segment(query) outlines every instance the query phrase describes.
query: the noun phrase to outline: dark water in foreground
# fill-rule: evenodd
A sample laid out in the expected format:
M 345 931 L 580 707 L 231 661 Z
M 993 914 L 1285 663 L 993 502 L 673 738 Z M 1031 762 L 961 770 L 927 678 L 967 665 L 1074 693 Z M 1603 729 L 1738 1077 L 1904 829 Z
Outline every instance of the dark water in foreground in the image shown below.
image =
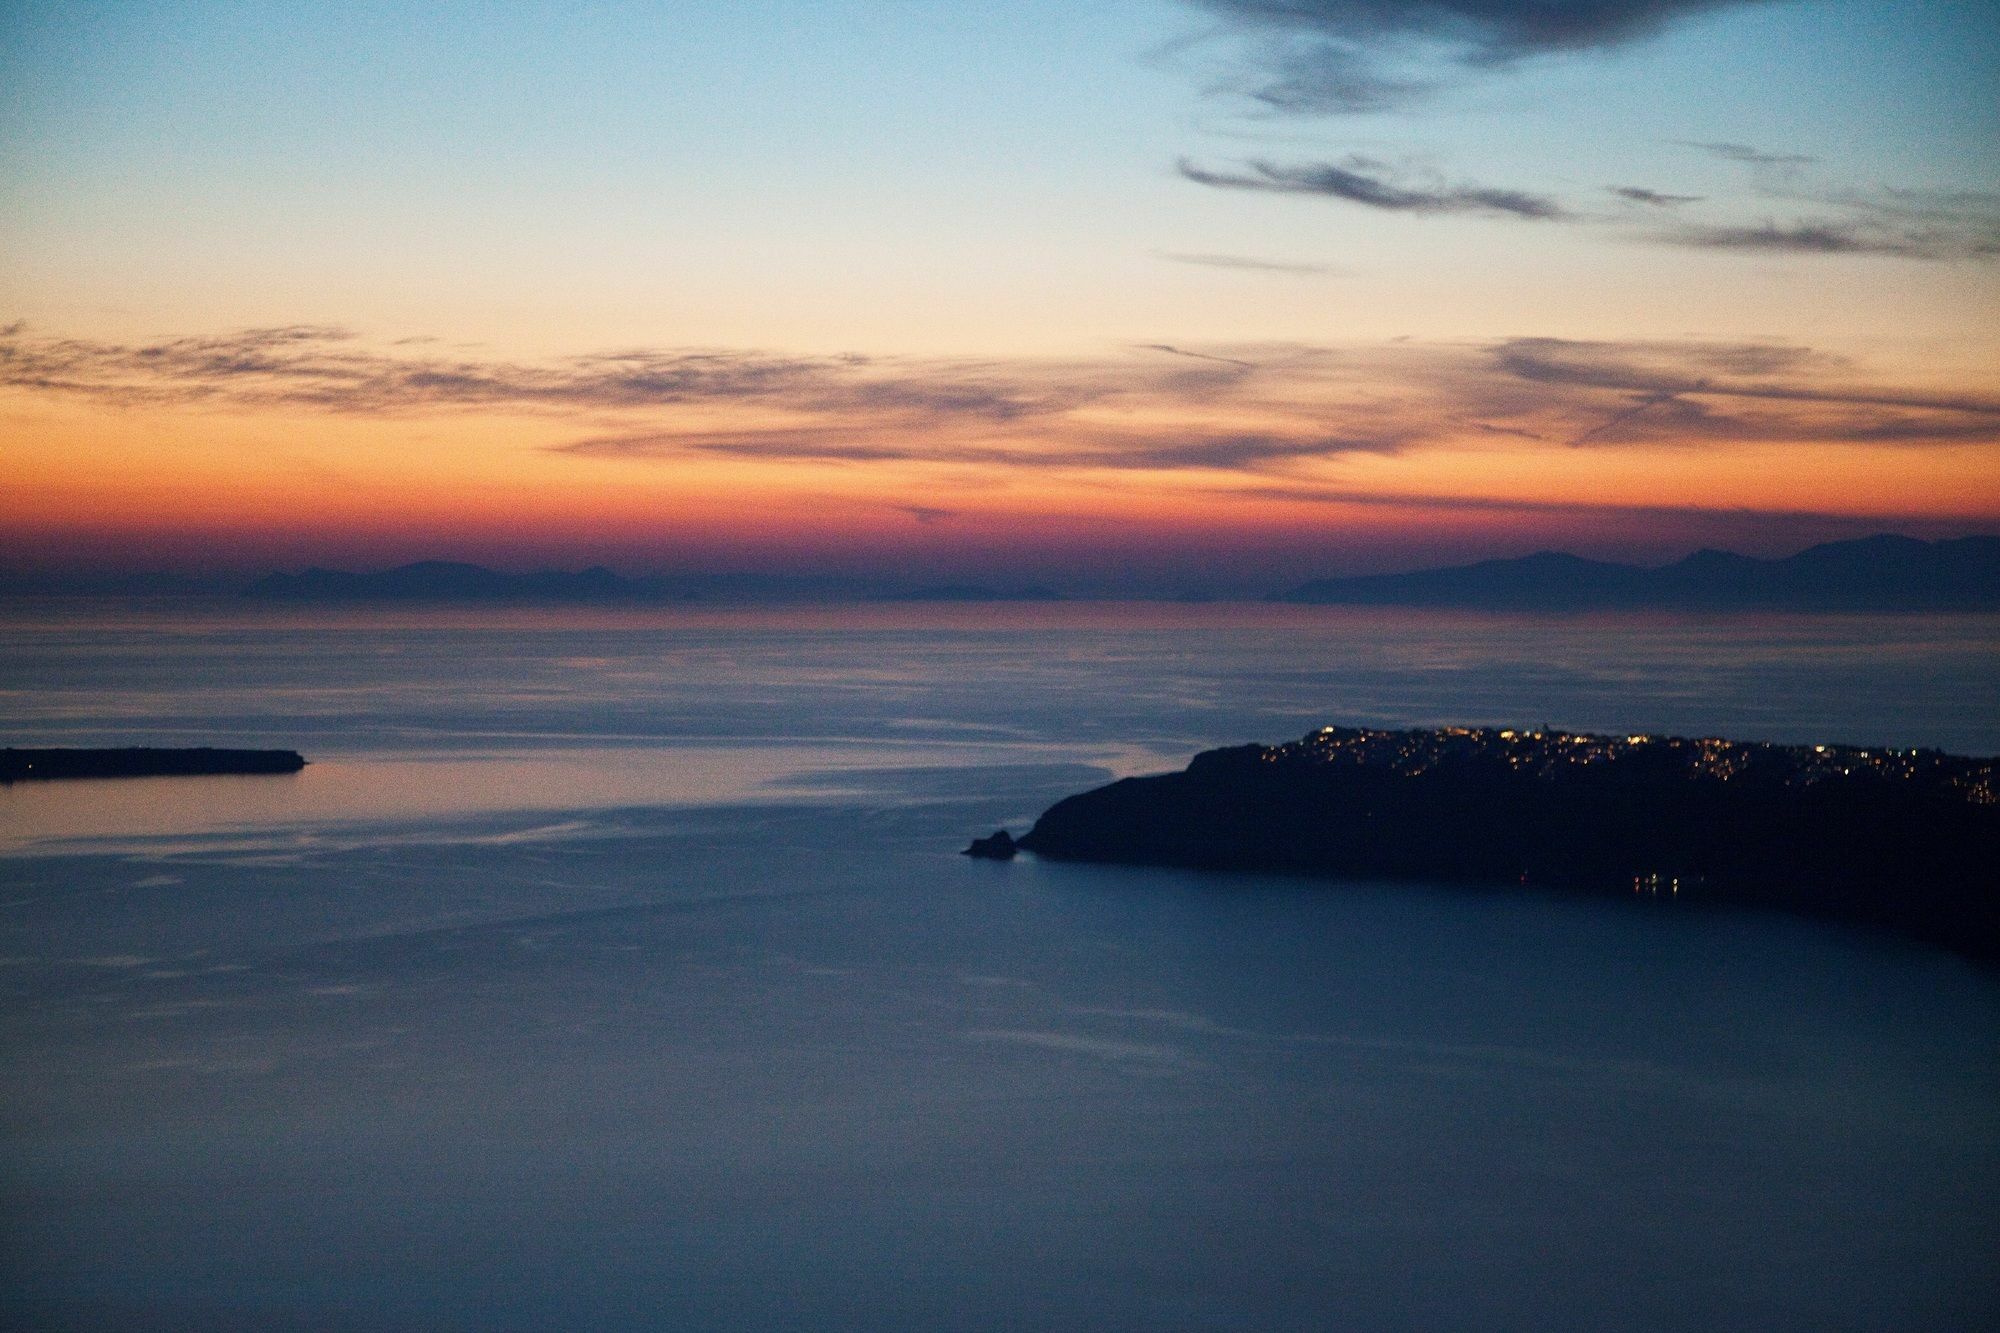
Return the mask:
M 1323 722 L 1487 721 L 2000 751 L 2000 621 L 1541 621 L 1275 609 L 1079 608 L 615 617 L 245 618 L 235 607 L 165 619 L 133 608 L 20 616 L 0 631 L 0 728 L 9 742 L 294 744 L 319 761 L 295 778 L 146 781 L 0 789 L 0 1323 L 30 1327 L 310 1329 L 822 1328 L 1979 1329 L 2000 1317 L 2000 977 L 1928 948 L 1781 917 L 1424 886 L 1339 885 L 957 858 L 965 839 L 1114 773 L 1177 765 L 1201 745 L 1291 736 Z

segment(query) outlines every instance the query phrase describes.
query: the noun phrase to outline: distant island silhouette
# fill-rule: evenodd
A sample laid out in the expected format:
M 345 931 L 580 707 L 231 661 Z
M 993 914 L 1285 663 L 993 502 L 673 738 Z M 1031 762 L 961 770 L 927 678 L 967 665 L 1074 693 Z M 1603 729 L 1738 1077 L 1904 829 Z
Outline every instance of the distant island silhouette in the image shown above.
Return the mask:
M 1565 613 L 1596 611 L 1903 613 L 2000 611 L 2000 536 L 1972 536 L 1934 541 L 1884 534 L 1817 545 L 1778 560 L 1703 549 L 1661 568 L 1598 560 L 1558 551 L 1406 572 L 1317 579 L 1274 592 L 1239 569 L 1227 575 L 1227 590 L 1163 589 L 1125 583 L 1114 598 L 1184 602 L 1251 597 L 1280 603 Z M 864 602 L 947 603 L 1053 602 L 1094 599 L 1087 562 L 1079 567 L 1080 584 L 1059 589 L 1030 579 L 1005 582 L 997 571 L 975 571 L 928 583 L 918 571 L 833 574 L 811 569 L 723 572 L 682 570 L 632 576 L 598 566 L 513 573 L 461 561 L 432 559 L 367 572 L 316 567 L 262 575 L 247 583 L 215 576 L 99 572 L 91 576 L 0 572 L 0 598 L 43 596 L 188 596 L 237 593 L 261 601 L 297 603 L 523 604 L 637 606 L 695 603 L 826 604 Z
M 987 856 L 1018 847 L 1050 859 L 1371 878 L 1512 884 L 1691 902 L 1745 903 L 1893 928 L 1987 958 L 2000 957 L 2000 760 L 1955 757 L 1937 751 L 1839 745 L 1805 746 L 1483 728 L 1400 730 L 1328 727 L 1279 746 L 1246 745 L 1202 752 L 1182 772 L 1126 779 L 1055 803 L 1017 840 L 983 839 L 967 852 Z
M 2000 536 L 1974 536 L 1932 542 L 1887 534 L 1818 545 L 1781 559 L 1764 559 L 1705 549 L 1661 569 L 1599 561 L 1557 551 L 1405 573 L 1314 580 L 1269 599 L 1297 603 L 1528 610 L 1641 609 L 1893 612 L 2000 610 Z
M 1041 585 L 1004 589 L 972 584 L 944 584 L 882 595 L 878 600 L 912 602 L 977 602 L 1056 601 L 1066 600 L 1063 594 Z
M 120 748 L 10 748 L 0 749 L 0 783 L 70 779 L 169 776 L 197 776 L 296 773 L 308 763 L 298 752 L 287 750 L 128 747 Z
M 550 570 L 515 575 L 468 563 L 431 560 L 412 563 L 383 571 L 358 573 L 314 567 L 295 574 L 273 573 L 253 583 L 245 591 L 250 597 L 300 601 L 466 601 L 651 602 L 683 599 L 687 594 L 658 579 L 628 579 L 598 565 L 574 573 Z
M 424 560 L 381 571 L 357 572 L 311 567 L 298 573 L 272 572 L 242 590 L 247 597 L 290 602 L 531 603 L 638 605 L 708 601 L 832 601 L 989 602 L 1062 600 L 1064 595 L 1041 585 L 999 588 L 978 584 L 943 584 L 906 588 L 869 580 L 803 575 L 658 575 L 627 578 L 599 565 L 577 571 L 545 570 L 516 574 L 465 562 Z

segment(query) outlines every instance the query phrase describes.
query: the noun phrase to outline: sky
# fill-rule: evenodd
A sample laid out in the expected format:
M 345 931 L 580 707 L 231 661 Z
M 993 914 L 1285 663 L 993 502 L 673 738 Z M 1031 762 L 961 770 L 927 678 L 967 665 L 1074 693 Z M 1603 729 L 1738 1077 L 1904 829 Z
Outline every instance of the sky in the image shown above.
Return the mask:
M 2000 531 L 2000 18 L 1986 3 L 1817 0 L 1054 0 L 398 5 L 18 0 L 0 8 L 0 571 L 172 570 L 210 574 L 453 557 L 492 565 L 1044 582 L 1078 594 L 1261 593 L 1303 579 L 1555 549 L 1655 563 L 1707 545 L 1766 555 L 1884 530 L 1929 537 Z

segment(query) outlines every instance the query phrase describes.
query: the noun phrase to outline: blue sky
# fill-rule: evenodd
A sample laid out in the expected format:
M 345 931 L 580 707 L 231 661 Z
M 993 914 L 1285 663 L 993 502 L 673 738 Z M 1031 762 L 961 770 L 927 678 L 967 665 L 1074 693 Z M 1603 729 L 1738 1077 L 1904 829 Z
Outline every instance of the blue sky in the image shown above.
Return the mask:
M 1622 49 L 1546 56 L 1385 114 L 1280 116 L 1227 91 L 1258 39 L 1219 31 L 1215 13 L 1180 3 L 951 5 L 889 2 L 456 6 L 433 14 L 388 6 L 265 4 L 13 6 L 6 43 L 9 277 L 41 320 L 80 322 L 64 306 L 92 294 L 166 329 L 180 300 L 215 307 L 208 324 L 298 315 L 269 308 L 280 294 L 432 324 L 556 310 L 564 284 L 605 305 L 631 281 L 660 289 L 702 270 L 735 277 L 747 291 L 716 332 L 754 333 L 756 307 L 851 296 L 850 276 L 880 278 L 895 296 L 899 271 L 991 301 L 996 283 L 1037 269 L 1093 284 L 1137 321 L 1173 317 L 1185 336 L 1204 322 L 1132 290 L 1164 277 L 1130 261 L 1167 253 L 1271 252 L 1291 262 L 1388 272 L 1432 261 L 1439 233 L 1476 268 L 1504 249 L 1532 256 L 1534 241 L 1479 225 L 1416 229 L 1349 209 L 1211 196 L 1172 175 L 1174 161 L 1364 153 L 1461 177 L 1593 196 L 1608 182 L 1721 199 L 1746 194 L 1750 171 L 1687 147 L 1684 141 L 1726 142 L 1821 159 L 1815 173 L 1833 190 L 1993 188 L 2000 173 L 1997 24 L 1977 6 L 1805 3 L 1729 6 Z M 352 266 L 386 286 L 414 284 L 425 300 L 371 294 L 334 269 Z M 440 267 L 472 278 L 462 317 Z M 1796 212 L 1788 203 L 1748 201 L 1748 216 Z M 938 344 L 940 312 L 906 337 Z

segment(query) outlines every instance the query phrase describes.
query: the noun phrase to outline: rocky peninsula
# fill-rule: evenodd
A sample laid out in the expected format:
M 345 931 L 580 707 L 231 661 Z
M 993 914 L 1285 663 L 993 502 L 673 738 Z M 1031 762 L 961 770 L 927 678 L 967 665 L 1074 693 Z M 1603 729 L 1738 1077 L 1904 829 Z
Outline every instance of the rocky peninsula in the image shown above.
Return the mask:
M 1285 744 L 1237 746 L 1200 753 L 1183 772 L 1122 780 L 1057 802 L 1014 844 L 1043 858 L 1367 878 L 1519 885 L 1680 901 L 1754 904 L 1895 929 L 1985 957 L 2000 957 L 2000 760 L 1957 757 L 1933 750 L 1831 745 L 1789 746 L 1724 740 L 1459 727 L 1415 731 L 1327 727 Z
M 225 749 L 208 747 L 180 748 L 129 747 L 121 748 L 10 748 L 0 749 L 0 784 L 28 781 L 92 778 L 266 774 L 298 773 L 308 761 L 292 750 Z

